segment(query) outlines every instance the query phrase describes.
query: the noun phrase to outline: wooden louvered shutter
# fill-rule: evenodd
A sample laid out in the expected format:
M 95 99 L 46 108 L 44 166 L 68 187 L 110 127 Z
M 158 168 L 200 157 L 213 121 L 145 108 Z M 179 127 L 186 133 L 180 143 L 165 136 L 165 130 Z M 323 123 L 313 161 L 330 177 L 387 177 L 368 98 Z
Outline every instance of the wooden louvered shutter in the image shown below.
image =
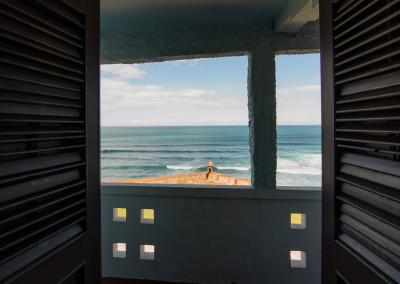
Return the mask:
M 323 116 L 323 235 L 322 283 L 400 283 L 400 107 L 400 1 L 349 0 L 333 1 L 320 1 Z
M 13 283 L 95 283 L 100 281 L 99 188 L 98 157 L 99 141 L 99 87 L 99 1 L 49 0 L 0 0 L 0 282 Z

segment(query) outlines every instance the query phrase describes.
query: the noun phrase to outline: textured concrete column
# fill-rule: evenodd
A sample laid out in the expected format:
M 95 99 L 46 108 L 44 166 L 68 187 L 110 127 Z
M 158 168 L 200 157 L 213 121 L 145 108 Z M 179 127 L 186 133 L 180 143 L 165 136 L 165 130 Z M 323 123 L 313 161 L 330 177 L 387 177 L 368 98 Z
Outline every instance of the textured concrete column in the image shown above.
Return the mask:
M 277 148 L 276 119 L 276 106 L 275 65 L 275 56 L 271 47 L 267 46 L 254 48 L 249 56 L 248 85 L 248 98 L 250 141 L 250 147 L 252 168 L 251 179 L 254 188 L 276 188 Z

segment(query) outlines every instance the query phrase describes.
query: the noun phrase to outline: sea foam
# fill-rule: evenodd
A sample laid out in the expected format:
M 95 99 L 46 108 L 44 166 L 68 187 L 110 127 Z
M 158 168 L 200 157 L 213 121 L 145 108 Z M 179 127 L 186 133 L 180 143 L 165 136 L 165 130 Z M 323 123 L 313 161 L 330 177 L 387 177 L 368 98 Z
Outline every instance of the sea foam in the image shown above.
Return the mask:
M 217 169 L 224 170 L 232 170 L 243 171 L 247 171 L 251 169 L 251 167 L 223 167 L 220 166 L 216 167 Z
M 169 169 L 176 170 L 188 170 L 195 169 L 195 167 L 189 166 L 179 166 L 167 165 L 165 166 Z

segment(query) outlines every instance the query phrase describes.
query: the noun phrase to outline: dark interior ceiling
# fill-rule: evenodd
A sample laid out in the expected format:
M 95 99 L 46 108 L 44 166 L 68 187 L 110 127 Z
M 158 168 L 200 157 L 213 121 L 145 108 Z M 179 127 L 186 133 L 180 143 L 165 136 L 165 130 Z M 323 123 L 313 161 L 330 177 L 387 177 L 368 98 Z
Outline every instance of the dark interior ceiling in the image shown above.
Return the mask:
M 184 26 L 226 25 L 237 24 L 250 24 L 271 23 L 283 11 L 291 0 L 101 0 L 101 29 L 109 31 L 115 30 L 122 31 L 129 31 L 146 28 Z M 291 1 L 306 2 L 305 0 L 293 0 Z

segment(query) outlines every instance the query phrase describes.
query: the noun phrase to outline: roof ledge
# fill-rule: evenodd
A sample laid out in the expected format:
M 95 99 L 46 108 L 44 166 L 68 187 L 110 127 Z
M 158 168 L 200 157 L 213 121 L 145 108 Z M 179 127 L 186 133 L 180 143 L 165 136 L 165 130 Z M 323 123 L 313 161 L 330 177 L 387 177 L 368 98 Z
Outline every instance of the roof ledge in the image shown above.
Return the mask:
M 282 33 L 295 33 L 299 31 L 307 22 L 317 20 L 319 17 L 319 4 L 318 0 L 291 0 L 286 6 L 283 10 L 275 19 L 275 31 Z

